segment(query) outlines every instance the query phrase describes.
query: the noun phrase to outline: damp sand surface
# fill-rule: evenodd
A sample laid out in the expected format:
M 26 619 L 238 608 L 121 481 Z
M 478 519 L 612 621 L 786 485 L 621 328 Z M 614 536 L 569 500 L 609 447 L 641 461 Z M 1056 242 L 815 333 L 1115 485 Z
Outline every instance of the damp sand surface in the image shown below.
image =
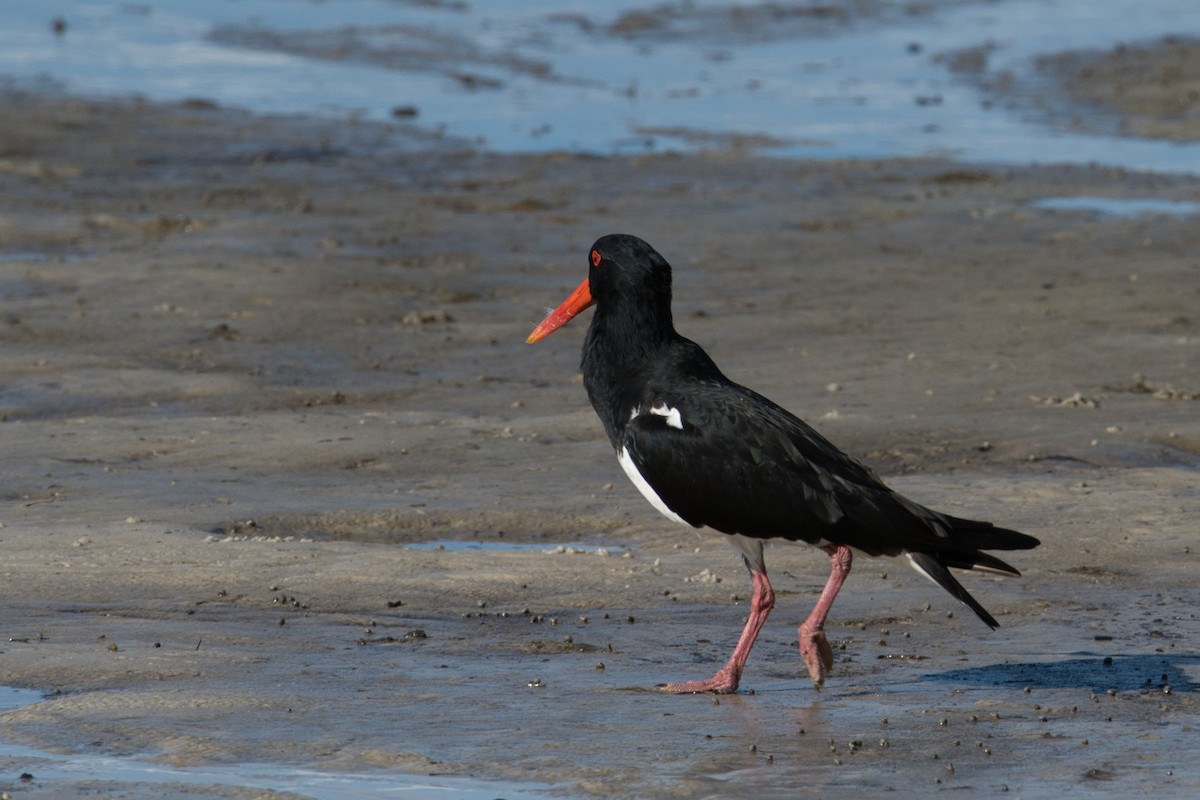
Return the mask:
M 1200 677 L 1197 512 L 1200 508 L 1200 270 L 1194 214 L 1113 214 L 1038 205 L 1045 198 L 1100 197 L 1196 203 L 1198 179 L 1093 167 L 995 167 L 927 160 L 788 162 L 733 154 L 599 158 L 564 154 L 501 156 L 431 144 L 387 126 L 257 117 L 200 104 L 102 103 L 10 92 L 0 107 L 0 431 L 0 684 L 34 691 L 0 712 L 0 789 L 16 797 L 328 797 L 337 778 L 410 796 L 692 797 L 847 797 L 952 791 L 1018 797 L 1193 797 L 1200 786 L 1193 750 Z M 994 633 L 901 563 L 860 558 L 828 624 L 836 668 L 820 692 L 804 677 L 794 638 L 828 571 L 819 551 L 781 544 L 766 553 L 778 600 L 736 696 L 662 696 L 656 683 L 709 676 L 727 657 L 746 613 L 747 575 L 726 541 L 663 521 L 623 479 L 577 379 L 582 319 L 532 348 L 522 342 L 534 324 L 584 277 L 588 244 L 613 230 L 643 235 L 676 266 L 676 323 L 736 378 L 794 410 L 914 499 L 957 515 L 985 517 L 1041 537 L 1041 549 L 1011 555 L 1023 578 L 964 577 L 967 586 L 1002 622 Z

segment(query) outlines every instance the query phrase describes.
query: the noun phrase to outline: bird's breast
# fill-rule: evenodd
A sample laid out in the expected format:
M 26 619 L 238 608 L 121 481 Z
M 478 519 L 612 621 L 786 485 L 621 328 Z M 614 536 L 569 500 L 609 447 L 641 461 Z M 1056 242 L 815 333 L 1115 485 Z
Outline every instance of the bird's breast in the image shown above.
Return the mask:
M 669 519 L 685 525 L 689 524 L 669 507 L 640 472 L 627 447 L 623 447 L 618 454 L 618 460 L 625 473 L 634 485 L 650 503 L 655 508 Z

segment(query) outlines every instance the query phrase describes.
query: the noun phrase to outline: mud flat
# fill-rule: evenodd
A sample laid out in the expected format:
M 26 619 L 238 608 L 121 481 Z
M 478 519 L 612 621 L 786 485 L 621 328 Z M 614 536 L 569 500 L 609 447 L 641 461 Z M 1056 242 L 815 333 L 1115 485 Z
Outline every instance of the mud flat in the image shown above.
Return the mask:
M 1091 113 L 1076 113 L 1073 125 L 1101 132 L 1115 131 L 1123 135 L 1186 142 L 1200 140 L 1200 40 L 1170 37 L 1162 40 L 1124 45 L 1105 51 L 1070 51 L 1040 58 L 1037 68 L 1062 84 L 1071 99 Z
M 7 93 L 0 104 L 0 492 L 0 684 L 36 690 L 38 699 L 0 712 L 0 788 L 15 797 L 161 797 L 333 796 L 293 776 L 361 774 L 411 787 L 436 778 L 482 781 L 496 796 L 859 797 L 910 787 L 1015 796 L 1195 796 L 1200 780 L 1193 753 L 1200 672 L 1197 513 L 1200 509 L 1200 267 L 1196 215 L 1121 213 L 1038 205 L 1049 197 L 1200 201 L 1198 179 L 1093 167 L 984 167 L 937 161 L 792 162 L 724 154 L 630 158 L 486 155 L 397 127 L 255 117 L 201 103 L 160 106 Z M 668 525 L 624 482 L 577 380 L 579 323 L 532 349 L 522 342 L 534 322 L 582 278 L 588 244 L 612 230 L 643 235 L 675 264 L 678 327 L 705 345 L 727 372 L 796 411 L 912 497 L 954 513 L 991 518 L 1043 538 L 1043 548 L 1014 558 L 1023 579 L 968 578 L 970 588 L 1003 624 L 993 634 L 901 564 L 861 559 L 830 620 L 836 672 L 819 693 L 803 677 L 793 634 L 824 580 L 822 554 L 795 546 L 767 552 L 780 600 L 736 697 L 660 697 L 654 684 L 707 674 L 726 657 L 745 612 L 746 575 L 725 542 Z M 88 778 L 62 769 L 63 759 L 91 757 L 234 778 L 148 783 L 143 770 Z M 295 771 L 272 789 L 236 777 L 239 764 Z
M 989 103 L 1001 104 L 1010 110 L 1068 134 L 1166 141 L 1183 146 L 1200 140 L 1200 39 L 1171 36 L 1125 43 L 1109 48 L 1066 50 L 1039 55 L 1032 60 L 1031 69 L 1020 73 L 989 67 L 996 45 L 992 43 L 940 54 L 935 58 L 952 72 L 986 92 Z

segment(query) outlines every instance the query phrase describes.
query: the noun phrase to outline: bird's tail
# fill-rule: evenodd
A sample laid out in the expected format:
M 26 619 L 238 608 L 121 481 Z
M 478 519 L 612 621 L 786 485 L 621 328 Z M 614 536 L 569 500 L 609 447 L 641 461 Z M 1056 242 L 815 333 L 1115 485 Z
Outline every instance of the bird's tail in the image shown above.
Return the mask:
M 951 539 L 954 545 L 981 550 L 1016 550 L 1031 549 L 1041 544 L 1040 540 L 1030 535 L 999 527 L 987 522 L 966 519 L 940 514 L 941 519 L 951 528 Z
M 947 591 L 957 599 L 975 612 L 977 616 L 993 629 L 999 627 L 999 623 L 995 619 L 954 577 L 938 557 L 927 553 L 906 553 L 907 557 L 914 568 Z
M 989 523 L 941 515 L 952 531 L 945 541 L 946 545 L 935 553 L 923 552 L 910 552 L 906 554 L 912 566 L 968 607 L 983 621 L 993 629 L 998 628 L 998 621 L 976 601 L 949 571 L 949 567 L 967 570 L 979 570 L 1015 576 L 1021 575 L 1018 570 L 1000 559 L 981 550 L 1011 550 L 1030 549 L 1039 545 L 1040 541 L 1033 536 L 995 526 Z

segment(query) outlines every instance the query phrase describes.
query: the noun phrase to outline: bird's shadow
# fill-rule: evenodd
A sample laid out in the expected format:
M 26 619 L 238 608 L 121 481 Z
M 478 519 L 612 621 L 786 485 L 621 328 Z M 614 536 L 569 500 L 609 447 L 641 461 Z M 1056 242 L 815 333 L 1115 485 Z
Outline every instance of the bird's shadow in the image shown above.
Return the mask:
M 1193 692 L 1200 690 L 1200 685 L 1193 681 L 1188 674 L 1200 674 L 1200 654 L 1184 653 L 1163 653 L 1108 656 L 1090 653 L 1072 653 L 1070 658 L 1061 661 L 1011 663 L 952 670 L 922 676 L 921 681 L 994 686 L 1017 686 L 1035 688 L 1068 689 L 1086 688 L 1096 693 L 1114 690 L 1119 692 L 1145 690 L 1163 691 L 1168 686 L 1170 691 Z

